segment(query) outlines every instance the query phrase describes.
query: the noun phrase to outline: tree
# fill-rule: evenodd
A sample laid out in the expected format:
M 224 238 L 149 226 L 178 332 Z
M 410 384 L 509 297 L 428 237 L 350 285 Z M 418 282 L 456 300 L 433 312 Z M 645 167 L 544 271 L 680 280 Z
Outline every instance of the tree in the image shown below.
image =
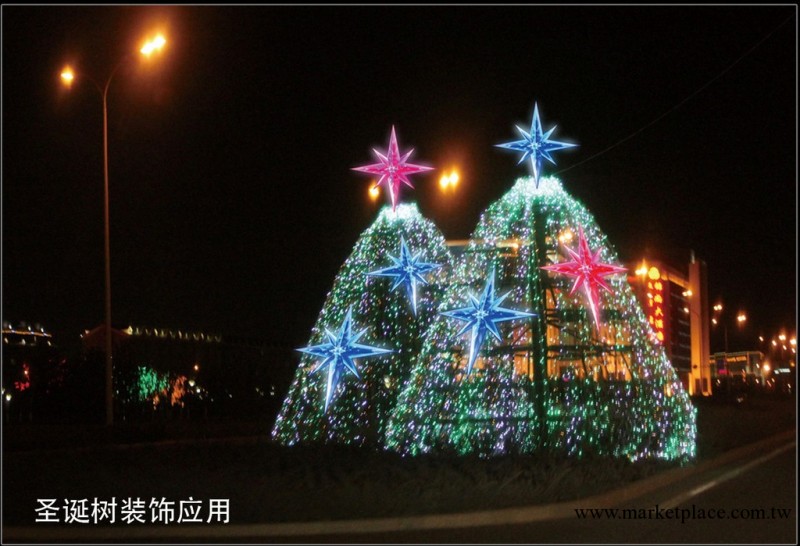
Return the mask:
M 484 212 L 471 240 L 454 266 L 441 300 L 440 312 L 463 307 L 470 293 L 478 294 L 493 274 L 498 295 L 509 292 L 503 307 L 534 313 L 538 316 L 499 324 L 500 343 L 487 335 L 471 373 L 467 374 L 470 334 L 457 335 L 460 325 L 449 316 L 439 314 L 431 322 L 388 427 L 386 444 L 389 449 L 412 455 L 429 452 L 475 453 L 484 456 L 545 450 L 576 455 L 592 454 L 644 458 L 676 459 L 695 456 L 696 412 L 623 275 L 607 278 L 610 290 L 596 293 L 597 322 L 582 290 L 571 294 L 572 279 L 542 268 L 568 260 L 581 232 L 598 259 L 610 265 L 619 259 L 589 212 L 565 192 L 557 178 L 540 178 L 538 188 L 533 178 L 520 178 L 511 190 Z
M 393 350 L 390 354 L 356 360 L 360 377 L 344 372 L 332 390 L 329 404 L 326 409 L 327 388 L 326 372 L 318 369 L 322 362 L 320 357 L 309 354 L 303 355 L 273 430 L 273 436 L 278 442 L 288 445 L 313 442 L 383 446 L 386 426 L 399 393 L 408 377 L 413 360 L 419 352 L 423 335 L 434 318 L 449 266 L 449 255 L 443 235 L 430 221 L 423 218 L 414 204 L 400 204 L 394 212 L 388 207 L 383 208 L 377 219 L 358 239 L 351 254 L 340 268 L 310 336 L 308 346 L 317 346 L 327 342 L 326 330 L 336 334 L 351 309 L 354 333 L 365 328 L 364 337 L 358 342 Z M 402 253 L 403 240 L 411 256 L 422 262 L 442 265 L 422 275 L 428 283 L 417 282 L 416 315 L 405 286 L 396 285 L 396 279 L 378 275 L 367 275 L 393 266 Z

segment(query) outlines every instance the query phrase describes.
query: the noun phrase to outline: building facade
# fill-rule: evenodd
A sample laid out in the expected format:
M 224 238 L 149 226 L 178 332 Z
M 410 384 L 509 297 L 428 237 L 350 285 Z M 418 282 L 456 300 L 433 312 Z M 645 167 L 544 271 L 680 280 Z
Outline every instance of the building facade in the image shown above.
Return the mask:
M 709 310 L 707 292 L 707 273 L 706 264 L 692 255 L 684 273 L 658 260 L 645 260 L 637 264 L 629 264 L 629 281 L 649 321 L 659 343 L 663 345 L 667 355 L 690 395 L 710 395 L 713 389 L 709 334 Z

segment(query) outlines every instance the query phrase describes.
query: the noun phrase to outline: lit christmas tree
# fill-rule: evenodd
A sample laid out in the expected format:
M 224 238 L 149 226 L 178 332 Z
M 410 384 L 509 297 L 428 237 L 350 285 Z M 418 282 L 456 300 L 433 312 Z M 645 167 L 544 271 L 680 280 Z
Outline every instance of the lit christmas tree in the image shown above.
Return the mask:
M 408 377 L 414 359 L 419 353 L 423 336 L 436 314 L 436 306 L 444 291 L 443 282 L 449 269 L 449 253 L 443 236 L 433 223 L 421 216 L 415 204 L 395 204 L 397 209 L 385 206 L 376 221 L 363 233 L 338 273 L 317 321 L 273 430 L 273 438 L 285 445 L 315 442 L 378 446 L 384 446 L 385 429 L 399 393 Z
M 694 408 L 627 283 L 616 264 L 620 262 L 590 213 L 564 191 L 559 180 L 551 177 L 519 179 L 513 188 L 485 211 L 469 244 L 453 268 L 435 318 L 427 330 L 411 375 L 397 401 L 387 433 L 386 447 L 410 455 L 429 452 L 475 453 L 485 456 L 511 452 L 522 453 L 545 450 L 573 455 L 597 454 L 621 457 L 674 459 L 694 457 L 696 425 Z M 504 302 L 502 312 L 516 315 L 495 326 L 500 336 L 482 336 L 480 346 L 475 348 L 475 335 L 463 334 L 464 303 L 471 300 L 477 310 L 478 296 L 492 277 L 498 294 L 508 294 L 489 303 Z

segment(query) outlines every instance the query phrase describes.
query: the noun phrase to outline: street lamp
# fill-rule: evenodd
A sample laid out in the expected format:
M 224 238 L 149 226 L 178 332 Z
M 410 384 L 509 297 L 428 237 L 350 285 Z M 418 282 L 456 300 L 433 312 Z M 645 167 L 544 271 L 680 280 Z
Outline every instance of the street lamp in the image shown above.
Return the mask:
M 715 326 L 721 322 L 723 323 L 724 336 L 725 352 L 727 355 L 728 351 L 728 333 L 727 322 L 723 318 L 722 312 L 723 308 L 723 304 L 717 304 L 712 307 L 715 315 L 711 320 L 712 324 Z M 740 311 L 736 317 L 736 321 L 741 328 L 747 320 L 747 317 L 745 313 Z
M 460 180 L 459 172 L 454 168 L 450 173 L 446 173 L 441 176 L 439 181 L 440 189 L 444 192 L 450 191 L 454 191 Z
M 84 74 L 80 75 L 92 82 L 102 97 L 103 117 L 103 150 L 104 172 L 104 244 L 105 266 L 105 338 L 106 360 L 105 404 L 106 410 L 106 425 L 113 425 L 113 376 L 112 353 L 111 320 L 111 288 L 110 259 L 109 198 L 108 148 L 107 95 L 112 80 L 121 66 L 134 57 L 132 54 L 126 54 L 115 66 L 102 86 L 97 80 Z M 166 44 L 166 39 L 160 34 L 151 40 L 147 41 L 140 50 L 141 54 L 147 57 L 163 49 Z M 65 86 L 71 87 L 76 78 L 75 72 L 69 67 L 65 67 L 60 74 L 61 79 Z

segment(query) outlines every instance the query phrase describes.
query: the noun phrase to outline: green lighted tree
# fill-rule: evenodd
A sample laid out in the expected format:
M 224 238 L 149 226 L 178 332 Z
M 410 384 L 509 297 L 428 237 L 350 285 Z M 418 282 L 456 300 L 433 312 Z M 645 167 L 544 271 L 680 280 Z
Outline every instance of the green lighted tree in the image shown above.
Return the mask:
M 383 446 L 386 426 L 397 397 L 410 372 L 412 361 L 419 351 L 423 335 L 435 316 L 437 303 L 443 291 L 442 283 L 449 268 L 449 255 L 443 235 L 430 221 L 422 217 L 414 204 L 400 204 L 394 213 L 389 206 L 384 208 L 375 222 L 362 234 L 339 271 L 309 339 L 309 346 L 327 342 L 325 330 L 337 331 L 351 307 L 354 332 L 366 328 L 367 332 L 361 342 L 393 349 L 392 353 L 358 361 L 360 379 L 352 374 L 343 375 L 332 394 L 329 408 L 325 408 L 327 382 L 324 371 L 313 373 L 320 359 L 308 354 L 303 355 L 273 430 L 273 438 L 285 445 L 314 442 Z M 392 265 L 392 258 L 401 255 L 401 240 L 405 240 L 408 250 L 421 261 L 442 266 L 424 275 L 428 283 L 417 285 L 416 315 L 404 286 L 395 286 L 392 278 L 366 275 Z
M 410 376 L 398 398 L 387 432 L 386 447 L 407 454 L 432 452 L 475 453 L 485 456 L 510 452 L 522 453 L 545 450 L 578 456 L 589 453 L 627 457 L 632 460 L 652 457 L 671 459 L 695 456 L 695 410 L 622 274 L 606 279 L 612 291 L 598 293 L 598 320 L 597 324 L 581 290 L 570 296 L 572 279 L 540 268 L 568 260 L 566 248 L 575 246 L 581 229 L 594 252 L 600 249 L 599 259 L 611 265 L 619 260 L 589 212 L 565 192 L 557 178 L 545 177 L 536 185 L 533 178 L 521 178 L 504 197 L 490 206 L 482 216 L 474 235 L 453 269 L 438 308 L 440 312 L 463 307 L 469 293 L 478 294 L 493 271 L 498 294 L 509 293 L 502 306 L 535 313 L 539 316 L 500 324 L 501 342 L 492 339 L 482 344 L 472 372 L 465 374 L 470 342 L 467 334 L 458 337 L 460 323 L 440 314 L 430 322 Z

